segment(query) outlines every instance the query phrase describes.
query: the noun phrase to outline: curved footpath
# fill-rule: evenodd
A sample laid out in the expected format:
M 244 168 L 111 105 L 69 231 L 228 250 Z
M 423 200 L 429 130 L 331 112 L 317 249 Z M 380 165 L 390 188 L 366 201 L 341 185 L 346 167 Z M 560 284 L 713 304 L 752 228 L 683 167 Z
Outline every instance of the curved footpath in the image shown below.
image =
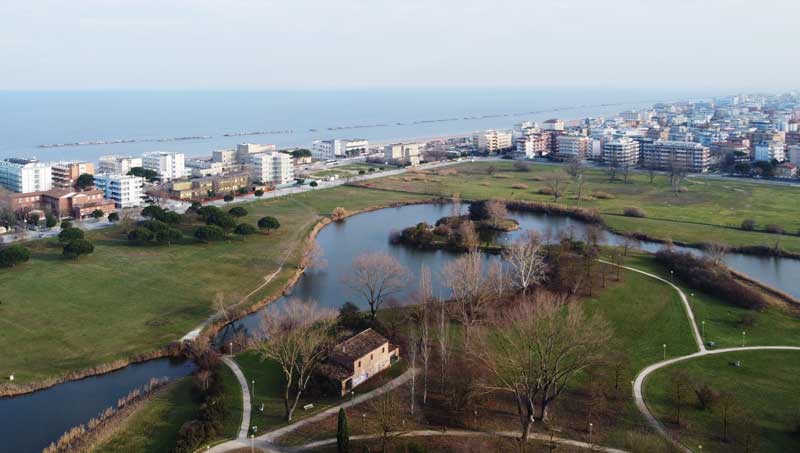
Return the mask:
M 645 275 L 666 283 L 678 292 L 690 323 L 695 341 L 698 347 L 699 351 L 695 353 L 658 362 L 643 368 L 636 377 L 633 384 L 633 394 L 636 406 L 651 426 L 661 435 L 668 440 L 679 450 L 685 452 L 692 452 L 692 450 L 671 433 L 667 429 L 651 412 L 644 398 L 643 389 L 645 380 L 654 372 L 660 369 L 676 363 L 705 356 L 732 352 L 762 350 L 787 350 L 800 351 L 800 347 L 794 346 L 748 346 L 727 348 L 711 350 L 707 350 L 702 340 L 692 309 L 684 292 L 677 286 L 671 282 L 659 276 L 638 269 L 625 266 L 620 266 L 624 269 Z M 615 264 L 602 260 L 598 260 L 604 263 L 613 265 Z

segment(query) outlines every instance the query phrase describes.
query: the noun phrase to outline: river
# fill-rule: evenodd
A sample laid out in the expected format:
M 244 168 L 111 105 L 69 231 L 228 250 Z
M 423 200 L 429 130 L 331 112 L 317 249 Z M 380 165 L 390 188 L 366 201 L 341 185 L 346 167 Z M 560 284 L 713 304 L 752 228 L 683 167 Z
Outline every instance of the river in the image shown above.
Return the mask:
M 347 301 L 359 303 L 342 279 L 350 270 L 352 261 L 359 253 L 381 251 L 391 254 L 410 270 L 412 277 L 405 291 L 394 296 L 400 301 L 408 300 L 416 290 L 421 265 L 428 266 L 433 276 L 434 293 L 446 297 L 446 290 L 437 282 L 442 266 L 457 255 L 444 250 L 421 250 L 389 243 L 389 233 L 423 221 L 431 223 L 451 213 L 451 205 L 419 204 L 378 210 L 356 215 L 323 228 L 317 236 L 317 242 L 323 250 L 326 266 L 305 272 L 288 294 L 272 304 L 279 304 L 293 297 L 315 301 L 323 306 L 337 309 Z M 165 358 L 131 366 L 109 374 L 63 384 L 31 394 L 12 398 L 0 399 L 0 439 L 4 440 L 0 450 L 23 453 L 39 451 L 70 427 L 86 422 L 135 387 L 145 384 L 151 377 L 184 376 L 192 371 L 191 365 L 173 363 Z M 800 261 L 792 259 L 729 254 L 725 260 L 730 267 L 800 298 Z M 573 230 L 576 240 L 584 237 L 587 225 L 579 221 L 559 216 L 517 212 L 511 214 L 520 224 L 520 229 L 503 236 L 504 241 L 512 240 L 525 230 L 533 229 L 554 240 L 564 231 Z M 257 331 L 263 309 L 234 323 L 234 327 L 252 333 Z M 606 244 L 621 244 L 620 236 L 605 232 L 603 239 Z M 661 243 L 643 242 L 641 248 L 654 253 L 661 247 Z M 223 331 L 217 341 L 225 342 Z M 697 249 L 684 249 L 699 254 Z M 499 259 L 488 255 L 486 260 Z

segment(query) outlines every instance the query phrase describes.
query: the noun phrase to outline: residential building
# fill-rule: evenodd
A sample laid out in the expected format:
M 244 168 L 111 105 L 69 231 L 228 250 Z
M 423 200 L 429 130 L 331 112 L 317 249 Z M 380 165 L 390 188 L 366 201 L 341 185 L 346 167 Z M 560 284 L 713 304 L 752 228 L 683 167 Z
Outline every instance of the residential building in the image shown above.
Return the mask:
M 168 181 L 184 177 L 185 173 L 185 157 L 183 153 L 170 152 L 164 151 L 145 152 L 142 156 L 142 166 L 146 169 L 152 170 L 159 174 L 159 178 L 163 181 Z
M 52 184 L 54 188 L 74 188 L 79 176 L 83 174 L 94 175 L 94 164 L 89 162 L 70 161 L 72 162 L 56 162 L 51 164 L 52 178 Z
M 274 152 L 278 149 L 275 144 L 260 144 L 245 143 L 237 145 L 235 160 L 237 164 L 244 165 L 250 164 L 252 161 L 252 156 L 256 154 Z
M 592 148 L 592 142 L 590 138 L 586 136 L 566 135 L 560 135 L 556 137 L 555 155 L 558 160 L 568 160 L 573 159 L 584 160 L 591 154 Z
M 8 158 L 0 161 L 0 186 L 17 193 L 26 193 L 44 191 L 52 189 L 52 170 L 50 164 L 31 159 Z
M 515 156 L 518 158 L 525 158 L 530 159 L 538 157 L 544 157 L 550 154 L 551 144 L 551 138 L 550 134 L 532 134 L 521 137 L 518 137 L 515 141 Z
M 176 198 L 181 199 L 201 199 L 213 196 L 220 196 L 249 187 L 250 179 L 250 175 L 246 173 L 237 173 L 235 174 L 218 175 L 187 180 L 172 181 L 170 185 L 170 194 Z
M 671 168 L 676 165 L 691 172 L 702 173 L 708 171 L 711 161 L 711 154 L 709 148 L 698 143 L 692 142 L 681 142 L 657 140 L 651 143 L 645 143 L 642 147 L 642 161 L 644 167 L 663 170 Z
M 145 195 L 143 187 L 144 185 L 144 178 L 130 175 L 110 174 L 99 174 L 95 176 L 95 187 L 104 192 L 106 198 L 114 201 L 117 208 L 125 208 L 142 206 Z
M 483 152 L 494 153 L 513 148 L 512 132 L 493 130 L 486 130 L 486 131 L 475 133 L 473 135 L 473 147 L 479 152 Z
M 84 191 L 76 191 L 68 189 L 59 188 L 46 191 L 12 195 L 8 197 L 10 209 L 15 212 L 27 210 L 49 212 L 59 218 L 70 217 L 79 219 L 91 216 L 95 210 L 99 210 L 106 214 L 115 211 L 115 203 L 111 200 L 105 199 L 103 190 L 91 189 Z
M 226 168 L 237 164 L 237 150 L 227 149 L 222 149 L 220 150 L 214 150 L 212 153 L 212 162 L 220 163 Z
M 796 164 L 800 164 L 800 144 L 796 145 L 792 145 L 788 146 L 787 150 L 787 154 L 790 161 Z
M 345 395 L 353 389 L 392 365 L 399 357 L 399 348 L 389 343 L 387 339 L 370 328 L 363 331 L 335 346 L 327 359 L 320 368 L 321 374 L 339 385 L 340 395 Z
M 626 137 L 619 138 L 605 141 L 602 148 L 603 152 L 602 157 L 605 165 L 617 167 L 632 167 L 637 165 L 640 157 L 640 144 L 633 139 Z
M 796 164 L 787 162 L 776 166 L 775 171 L 775 176 L 782 178 L 793 178 L 797 176 L 798 168 Z
M 778 162 L 783 162 L 786 160 L 786 156 L 784 142 L 780 141 L 771 141 L 767 142 L 760 142 L 755 145 L 754 156 L 754 161 L 765 161 L 770 162 L 774 160 Z
M 225 170 L 225 164 L 211 160 L 190 158 L 185 161 L 186 168 L 190 176 L 195 177 L 204 177 L 222 174 Z
M 138 157 L 113 155 L 108 155 L 99 157 L 99 165 L 96 173 L 119 174 L 126 175 L 132 168 L 141 167 L 143 166 L 142 162 L 142 158 Z
M 388 160 L 391 163 L 398 165 L 410 165 L 415 166 L 420 164 L 420 150 L 421 144 L 417 143 L 396 143 L 385 145 L 383 149 L 384 158 Z
M 542 130 L 547 131 L 563 131 L 565 128 L 565 121 L 558 119 L 548 119 L 542 123 Z
M 250 174 L 253 181 L 275 186 L 291 183 L 294 179 L 294 173 L 291 155 L 277 152 L 264 153 L 252 155 L 252 162 L 250 166 L 251 172 Z
M 367 153 L 369 149 L 369 140 L 356 138 L 356 139 L 317 140 L 312 142 L 311 151 L 314 158 L 327 160 L 341 158 L 357 156 L 362 155 Z

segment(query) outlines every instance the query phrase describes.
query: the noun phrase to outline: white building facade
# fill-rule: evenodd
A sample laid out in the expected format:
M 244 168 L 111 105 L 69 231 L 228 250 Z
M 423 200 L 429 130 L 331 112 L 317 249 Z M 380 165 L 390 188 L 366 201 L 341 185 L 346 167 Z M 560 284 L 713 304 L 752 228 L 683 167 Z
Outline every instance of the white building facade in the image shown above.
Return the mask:
M 186 173 L 185 168 L 185 157 L 183 153 L 178 153 L 162 151 L 146 152 L 142 156 L 142 166 L 146 169 L 155 171 L 159 176 L 162 181 L 168 181 L 184 177 Z
M 383 148 L 384 158 L 394 163 L 402 165 L 410 165 L 415 166 L 420 164 L 420 151 L 421 145 L 418 143 L 396 143 L 385 145 Z
M 0 186 L 17 193 L 26 193 L 44 191 L 52 189 L 52 170 L 50 164 L 33 160 L 11 158 L 0 161 Z
M 780 162 L 784 162 L 786 159 L 785 147 L 783 142 L 775 141 L 756 143 L 754 153 L 754 161 L 765 161 L 770 162 L 773 160 Z
M 291 155 L 277 152 L 271 152 L 252 155 L 252 162 L 250 165 L 251 180 L 255 181 L 259 181 L 264 184 L 279 185 L 287 184 L 293 182 L 294 178 L 294 173 L 292 159 Z
M 237 145 L 235 157 L 236 163 L 243 165 L 251 164 L 252 160 L 252 156 L 256 154 L 274 152 L 278 149 L 275 144 L 263 144 L 243 143 Z
M 125 175 L 133 168 L 142 167 L 142 158 L 138 157 L 113 155 L 107 155 L 99 157 L 99 165 L 97 171 L 99 173 L 121 174 Z
M 500 151 L 510 149 L 514 146 L 513 141 L 513 135 L 511 132 L 494 130 L 486 130 L 486 131 L 475 133 L 472 138 L 474 148 L 478 151 L 491 153 Z
M 96 187 L 104 192 L 105 198 L 115 201 L 116 207 L 121 209 L 141 206 L 143 204 L 144 192 L 144 178 L 130 175 L 110 174 L 97 174 L 94 179 Z
M 325 160 L 357 156 L 365 154 L 369 151 L 369 142 L 365 139 L 337 139 L 333 140 L 314 140 L 311 147 L 312 157 Z
M 603 162 L 607 165 L 617 167 L 632 167 L 637 165 L 640 153 L 640 144 L 632 139 L 625 137 L 607 141 L 603 145 Z

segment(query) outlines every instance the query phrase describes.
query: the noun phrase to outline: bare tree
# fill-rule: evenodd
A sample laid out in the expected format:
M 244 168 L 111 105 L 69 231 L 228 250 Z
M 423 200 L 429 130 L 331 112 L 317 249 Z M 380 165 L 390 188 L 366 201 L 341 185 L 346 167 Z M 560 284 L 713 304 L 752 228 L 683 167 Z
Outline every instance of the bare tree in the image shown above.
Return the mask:
M 501 261 L 494 260 L 488 265 L 487 276 L 487 280 L 493 293 L 494 300 L 502 300 L 510 290 L 513 284 L 511 279 Z
M 705 245 L 704 250 L 708 258 L 715 264 L 721 264 L 724 260 L 725 256 L 728 251 L 727 245 L 721 243 L 715 242 L 710 242 Z
M 353 260 L 351 273 L 345 276 L 343 281 L 369 305 L 372 319 L 388 297 L 403 290 L 408 280 L 408 270 L 392 256 L 383 252 L 367 252 L 359 255 Z
M 641 242 L 638 238 L 636 234 L 632 233 L 624 233 L 623 236 L 623 255 L 627 257 L 629 249 L 634 248 L 638 248 L 641 244 Z
M 651 185 L 654 183 L 655 177 L 657 173 L 657 167 L 651 165 L 646 167 L 649 178 L 650 183 Z
M 316 240 L 308 240 L 308 242 L 303 250 L 299 266 L 300 269 L 323 269 L 328 265 L 324 255 L 324 250 L 319 245 Z
M 486 214 L 491 222 L 496 223 L 496 220 L 505 218 L 507 215 L 507 210 L 505 202 L 501 200 L 490 200 L 485 202 L 485 208 Z
M 618 172 L 618 167 L 617 163 L 612 161 L 613 162 L 608 162 L 608 163 L 605 168 L 606 173 L 609 179 L 609 182 L 613 182 L 616 178 L 617 170 Z
M 581 174 L 575 181 L 575 185 L 576 195 L 578 203 L 582 202 L 582 196 L 584 187 L 586 183 L 586 179 L 584 175 Z
M 556 171 L 551 173 L 546 177 L 545 182 L 546 187 L 548 188 L 553 196 L 556 203 L 566 189 L 567 183 L 564 176 L 561 172 Z
M 626 184 L 627 184 L 629 175 L 633 167 L 634 166 L 630 165 L 627 164 L 622 167 L 623 175 L 623 179 Z
M 549 406 L 578 374 L 601 363 L 611 334 L 607 323 L 599 317 L 588 318 L 581 307 L 575 304 L 565 306 L 552 295 L 540 295 L 534 300 L 530 300 L 499 316 L 497 329 L 487 329 L 476 356 L 488 371 L 490 378 L 486 383 L 487 389 L 509 393 L 514 396 L 522 432 L 520 443 L 525 446 L 533 421 L 546 421 Z
M 546 267 L 544 254 L 542 252 L 542 242 L 541 237 L 536 231 L 528 230 L 509 246 L 503 249 L 503 258 L 509 264 L 511 272 L 511 278 L 514 285 L 525 294 L 532 285 L 537 284 L 544 279 Z
M 225 306 L 224 296 L 222 292 L 216 292 L 214 300 L 214 306 L 217 311 L 219 319 L 224 320 L 226 324 L 231 321 L 227 310 Z
M 715 408 L 720 418 L 722 429 L 722 439 L 724 442 L 728 442 L 730 438 L 729 427 L 730 429 L 731 422 L 741 411 L 741 409 L 736 398 L 731 392 L 725 391 L 720 393 L 718 401 Z
M 370 407 L 373 413 L 370 419 L 375 430 L 379 433 L 381 441 L 381 452 L 386 453 L 387 451 L 390 438 L 402 435 L 400 431 L 400 409 L 401 405 L 396 392 L 386 392 L 381 395 L 373 399 L 370 403 Z
M 419 325 L 420 339 L 420 346 L 419 350 L 422 363 L 423 373 L 423 383 L 422 402 L 424 406 L 427 402 L 428 375 L 431 347 L 431 336 L 430 327 L 434 300 L 432 293 L 431 277 L 430 272 L 425 265 L 422 265 L 420 273 L 417 314 L 416 318 Z
M 577 181 L 582 175 L 584 170 L 582 161 L 579 157 L 570 158 L 565 167 L 566 173 L 571 177 L 573 181 Z
M 685 165 L 674 157 L 671 157 L 669 164 L 669 178 L 671 187 L 674 194 L 677 195 L 680 191 L 681 186 L 687 175 L 687 170 Z
M 690 387 L 690 379 L 687 373 L 683 370 L 672 371 L 670 375 L 671 397 L 672 402 L 675 413 L 675 422 L 679 427 L 681 424 L 681 417 L 682 409 L 686 401 L 686 397 Z
M 474 250 L 480 245 L 480 239 L 472 221 L 465 221 L 459 223 L 458 230 L 458 236 L 460 239 L 460 243 L 462 247 L 468 250 Z
M 470 329 L 479 323 L 484 314 L 486 307 L 492 298 L 491 287 L 488 283 L 484 270 L 483 255 L 476 251 L 472 251 L 459 257 L 443 266 L 442 273 L 445 286 L 451 291 L 451 297 L 456 306 L 457 313 L 463 328 L 465 350 L 469 350 Z
M 408 341 L 409 355 L 409 361 L 412 370 L 416 369 L 420 340 L 417 328 L 412 324 L 410 328 Z M 412 372 L 410 387 L 410 412 L 412 416 L 414 415 L 416 394 L 416 372 Z
M 450 318 L 447 309 L 447 304 L 442 299 L 438 305 L 436 324 L 436 338 L 438 345 L 438 349 L 441 368 L 440 382 L 442 392 L 444 392 L 445 380 L 445 376 L 451 354 L 452 342 L 450 326 Z
M 274 360 L 281 368 L 285 382 L 283 395 L 285 410 L 285 419 L 290 422 L 300 398 L 312 376 L 329 352 L 332 342 L 328 332 L 336 315 L 333 310 L 323 309 L 313 303 L 292 299 L 277 308 L 269 310 L 262 318 L 261 325 L 265 340 L 259 344 L 257 349 L 263 359 Z M 290 396 L 293 389 L 295 393 L 293 400 Z

